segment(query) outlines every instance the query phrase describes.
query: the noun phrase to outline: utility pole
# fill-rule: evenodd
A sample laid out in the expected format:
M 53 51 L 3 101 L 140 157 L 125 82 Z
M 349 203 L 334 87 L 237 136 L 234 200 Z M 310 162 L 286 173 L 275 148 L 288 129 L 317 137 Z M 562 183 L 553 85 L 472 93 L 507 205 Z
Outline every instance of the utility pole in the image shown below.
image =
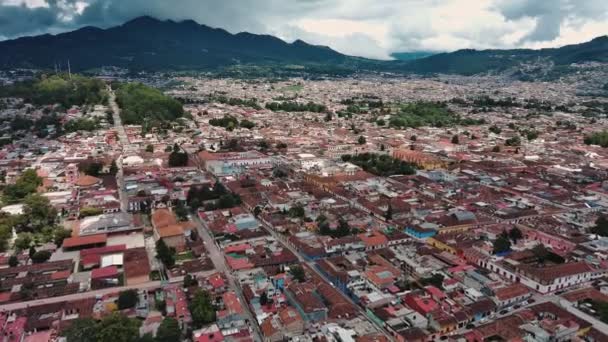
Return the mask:
M 69 78 L 71 81 L 72 76 L 71 78 L 71 72 L 70 61 L 68 58 L 68 72 Z

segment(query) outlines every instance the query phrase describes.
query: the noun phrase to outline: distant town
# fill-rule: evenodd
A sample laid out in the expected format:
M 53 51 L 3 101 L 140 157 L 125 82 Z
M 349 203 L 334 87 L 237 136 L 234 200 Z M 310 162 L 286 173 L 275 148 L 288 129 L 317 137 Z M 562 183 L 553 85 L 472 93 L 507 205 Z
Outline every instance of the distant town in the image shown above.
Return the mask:
M 547 341 L 608 341 L 608 97 L 581 92 L 580 86 L 595 75 L 571 74 L 565 81 L 525 82 L 497 76 L 404 76 L 377 74 L 337 77 L 228 78 L 174 73 L 129 73 L 117 68 L 106 68 L 91 75 L 18 69 L 0 73 L 0 342 L 101 341 L 300 342 Z

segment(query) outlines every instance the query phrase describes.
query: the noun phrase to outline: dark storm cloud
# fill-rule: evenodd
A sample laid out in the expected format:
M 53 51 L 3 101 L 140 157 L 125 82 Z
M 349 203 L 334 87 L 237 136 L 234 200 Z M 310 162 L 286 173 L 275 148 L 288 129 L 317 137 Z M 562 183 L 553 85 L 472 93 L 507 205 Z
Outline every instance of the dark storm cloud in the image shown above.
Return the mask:
M 562 25 L 565 21 L 569 21 L 575 24 L 581 24 L 588 20 L 604 20 L 608 19 L 608 1 L 604 0 L 502 0 L 495 7 L 509 20 L 519 20 L 525 18 L 531 18 L 537 20 L 534 29 L 522 38 L 522 42 L 528 41 L 535 42 L 550 41 L 560 36 L 560 30 Z
M 62 26 L 58 14 L 59 11 L 55 5 L 49 5 L 49 7 L 29 8 L 24 5 L 15 5 L 7 6 L 0 6 L 0 37 L 12 37 L 27 34 L 32 34 L 45 32 L 50 28 Z
M 43 32 L 56 32 L 88 25 L 103 27 L 107 27 L 119 24 L 139 16 L 147 15 L 162 19 L 182 20 L 189 19 L 215 27 L 222 27 L 232 32 L 248 31 L 255 32 L 263 32 L 267 31 L 266 21 L 275 21 L 281 18 L 288 19 L 300 16 L 331 2 L 326 0 L 249 0 L 227 1 L 189 0 L 86 0 L 80 1 L 87 6 L 81 13 L 76 13 L 73 6 L 78 0 L 58 0 L 46 1 L 47 6 L 30 8 L 23 5 L 6 5 L 0 0 L 0 36 L 13 37 Z
M 123 23 L 138 16 L 147 15 L 161 19 L 183 20 L 190 19 L 209 26 L 223 28 L 233 33 L 244 31 L 276 35 L 291 40 L 300 38 L 315 44 L 323 44 L 347 53 L 370 57 L 387 56 L 393 51 L 432 50 L 452 50 L 463 47 L 482 48 L 520 47 L 539 42 L 551 42 L 562 35 L 563 27 L 570 29 L 570 35 L 589 22 L 604 23 L 608 20 L 608 0 L 0 0 L 0 39 L 44 33 L 56 33 L 91 25 L 105 28 Z M 28 2 L 30 7 L 18 4 Z M 584 39 L 594 38 L 587 34 Z

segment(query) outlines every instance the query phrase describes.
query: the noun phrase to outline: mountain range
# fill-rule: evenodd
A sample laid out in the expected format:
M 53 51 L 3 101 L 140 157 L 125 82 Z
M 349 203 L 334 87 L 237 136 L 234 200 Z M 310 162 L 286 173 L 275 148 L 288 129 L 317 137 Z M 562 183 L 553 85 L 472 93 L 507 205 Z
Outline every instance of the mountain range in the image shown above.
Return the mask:
M 263 66 L 293 70 L 326 72 L 333 69 L 343 73 L 370 71 L 428 74 L 441 73 L 450 73 L 467 75 L 492 72 L 499 72 L 526 64 L 543 63 L 552 67 L 584 62 L 608 62 L 608 36 L 599 37 L 585 43 L 550 49 L 533 50 L 529 49 L 497 50 L 461 50 L 449 53 L 396 54 L 394 61 L 380 61 L 344 55 L 328 47 L 309 44 L 300 40 L 289 43 L 272 36 L 247 33 L 232 34 L 224 30 L 201 25 L 191 20 L 177 22 L 169 20 L 163 21 L 145 16 L 128 21 L 122 25 L 106 29 L 86 27 L 70 32 L 54 35 L 47 34 L 33 37 L 26 37 L 0 42 L 0 69 L 33 68 L 52 69 L 58 62 L 65 67 L 69 59 L 73 71 L 84 71 L 106 66 L 115 66 L 138 70 L 164 71 L 169 70 L 199 70 L 214 71 L 243 66 Z

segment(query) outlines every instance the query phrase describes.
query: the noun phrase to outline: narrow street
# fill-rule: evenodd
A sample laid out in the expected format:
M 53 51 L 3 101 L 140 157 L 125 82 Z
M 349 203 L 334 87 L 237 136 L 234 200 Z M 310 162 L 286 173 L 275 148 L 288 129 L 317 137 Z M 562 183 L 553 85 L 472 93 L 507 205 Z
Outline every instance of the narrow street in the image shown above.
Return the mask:
M 130 150 L 131 148 L 128 138 L 120 117 L 120 109 L 116 101 L 116 96 L 113 90 L 108 85 L 109 100 L 109 104 L 113 114 L 114 127 L 117 133 L 122 152 L 120 156 L 116 160 L 118 171 L 116 175 L 117 187 L 118 185 L 119 198 L 122 212 L 128 212 L 128 200 L 126 195 L 124 192 L 124 179 L 123 174 L 122 159 L 124 155 L 124 152 Z
M 267 231 L 278 241 L 285 247 L 287 248 L 297 257 L 300 262 L 305 264 L 328 284 L 332 284 L 332 282 L 323 274 L 317 270 L 314 262 L 308 261 L 294 248 L 284 240 L 284 238 L 270 227 L 263 223 L 262 223 Z M 338 289 L 338 291 L 347 301 L 353 305 L 358 309 L 361 316 L 363 317 L 374 326 L 388 338 L 391 340 L 394 340 L 393 336 L 382 326 L 378 324 L 373 320 L 369 318 L 363 309 L 348 296 Z
M 213 263 L 216 270 L 223 273 L 226 277 L 231 288 L 234 290 L 238 297 L 240 302 L 246 313 L 249 321 L 249 326 L 253 329 L 255 340 L 257 342 L 263 341 L 262 335 L 256 320 L 255 316 L 251 311 L 247 302 L 242 292 L 240 285 L 233 275 L 231 271 L 227 266 L 223 254 L 218 247 L 205 224 L 200 219 L 197 215 L 193 215 L 194 221 L 197 225 L 197 231 L 199 235 L 203 240 L 209 256 Z

